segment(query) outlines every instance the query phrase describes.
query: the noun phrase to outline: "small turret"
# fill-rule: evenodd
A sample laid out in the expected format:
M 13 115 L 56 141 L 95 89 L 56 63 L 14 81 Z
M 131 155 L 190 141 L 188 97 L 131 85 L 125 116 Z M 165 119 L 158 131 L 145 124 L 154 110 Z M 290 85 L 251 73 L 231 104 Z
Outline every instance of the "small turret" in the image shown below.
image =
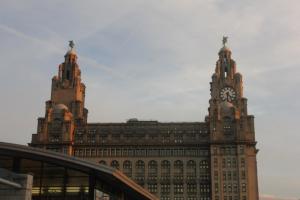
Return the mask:
M 70 48 L 65 55 L 65 62 L 68 63 L 76 63 L 77 61 L 77 54 L 75 50 L 75 44 L 72 40 L 70 41 L 69 42 L 69 46 Z

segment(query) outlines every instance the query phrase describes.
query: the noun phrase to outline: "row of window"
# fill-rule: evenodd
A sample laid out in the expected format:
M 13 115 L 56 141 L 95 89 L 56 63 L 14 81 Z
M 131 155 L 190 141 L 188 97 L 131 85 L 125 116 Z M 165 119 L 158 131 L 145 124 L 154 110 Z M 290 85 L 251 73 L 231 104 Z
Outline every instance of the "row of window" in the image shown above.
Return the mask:
M 117 136 L 124 135 L 132 135 L 143 134 L 151 132 L 155 135 L 169 136 L 173 134 L 176 135 L 180 134 L 181 135 L 186 135 L 191 136 L 189 135 L 203 134 L 208 133 L 208 129 L 204 126 L 203 129 L 189 129 L 183 130 L 175 127 L 172 129 L 165 130 L 154 128 L 156 129 L 151 128 L 137 129 L 136 128 L 132 129 L 117 129 L 113 130 L 105 129 L 90 129 L 86 131 L 81 129 L 77 129 L 76 131 L 76 135 L 82 135 L 86 133 L 89 135 L 93 135 L 97 134 L 104 135 L 111 135 L 115 137 Z
M 189 197 L 188 195 L 187 200 L 210 200 L 210 197 L 200 197 L 198 198 L 193 196 L 191 197 Z M 172 198 L 163 196 L 159 199 L 162 200 L 172 200 L 170 199 Z M 185 198 L 183 197 L 174 197 L 174 200 L 185 200 Z
M 75 137 L 75 143 L 82 144 L 86 142 L 89 143 L 105 143 L 109 142 L 122 140 L 124 142 L 128 141 L 129 142 L 133 140 L 144 140 L 142 139 L 149 140 L 158 140 L 164 142 L 170 142 L 181 143 L 184 141 L 193 141 L 197 139 L 200 139 L 205 138 L 209 135 L 206 133 L 200 133 L 202 134 L 198 136 L 200 137 L 195 137 L 198 135 L 194 134 L 183 134 L 165 135 L 153 134 L 149 135 L 142 133 L 138 133 L 140 134 L 111 134 L 113 135 L 105 134 L 101 135 L 91 134 L 76 134 Z
M 210 199 L 209 195 L 205 196 L 202 196 L 198 198 L 194 196 L 189 196 L 188 195 L 187 200 L 210 200 Z M 162 196 L 161 195 L 160 200 L 170 200 L 172 199 L 168 196 Z M 185 198 L 181 196 L 176 196 L 175 195 L 174 200 L 185 200 Z
M 186 166 L 190 173 L 196 173 L 196 161 L 192 160 L 190 160 L 186 162 Z M 208 171 L 209 167 L 209 161 L 207 160 L 201 160 L 199 163 L 199 167 L 200 171 Z M 176 160 L 173 165 L 175 172 L 182 172 L 180 171 L 176 171 L 175 169 L 183 169 L 184 167 L 184 162 L 180 160 Z M 158 167 L 158 162 L 154 160 L 152 160 L 148 162 L 148 169 L 150 169 L 149 172 L 151 172 L 151 169 L 157 169 Z M 167 160 L 163 160 L 160 164 L 162 169 L 165 168 L 171 169 L 171 162 Z M 131 169 L 133 164 L 132 163 L 131 161 L 127 160 L 126 159 L 123 163 L 123 169 Z M 139 160 L 135 162 L 135 167 L 138 168 L 145 168 L 145 162 L 141 160 Z M 118 161 L 116 160 L 112 160 L 110 164 L 110 166 L 111 166 L 118 169 L 120 168 L 120 165 Z M 102 160 L 98 162 L 100 163 L 99 164 L 107 165 L 106 161 Z
M 182 183 L 177 183 L 172 185 L 170 184 L 161 184 L 160 187 L 160 191 L 161 195 L 165 195 L 170 194 L 171 190 L 171 186 L 173 186 L 173 191 L 175 195 L 182 194 L 184 193 L 185 187 L 184 189 L 185 185 Z M 210 194 L 210 185 L 199 184 L 199 192 L 201 196 L 205 196 L 208 194 Z M 186 190 L 187 194 L 197 194 L 197 183 L 193 183 L 195 184 L 186 184 Z M 152 183 L 147 185 L 147 189 L 152 193 L 157 193 L 158 188 L 158 184 Z
M 239 184 L 228 184 L 224 183 L 223 186 L 223 192 L 226 193 L 238 193 L 238 191 L 246 192 L 247 190 L 247 188 L 246 183 L 242 183 L 240 186 L 240 189 L 238 185 Z M 219 187 L 218 183 L 215 183 L 215 193 L 218 193 L 219 191 Z
M 133 177 L 133 164 L 135 168 L 135 178 L 137 182 L 145 182 L 145 167 L 148 166 L 148 180 L 151 181 L 151 180 L 156 181 L 158 176 L 158 167 L 160 167 L 160 180 L 164 181 L 165 180 L 170 181 L 171 173 L 171 166 L 173 170 L 172 178 L 176 181 L 183 181 L 185 175 L 186 180 L 197 180 L 197 172 L 199 169 L 199 176 L 200 180 L 210 180 L 210 175 L 209 164 L 208 160 L 204 160 L 200 161 L 197 169 L 196 161 L 192 160 L 187 161 L 184 165 L 184 162 L 180 160 L 175 161 L 172 165 L 169 160 L 164 160 L 159 163 L 154 160 L 149 161 L 147 166 L 143 160 L 139 160 L 134 163 L 128 160 L 125 160 L 122 165 L 123 167 L 123 173 L 129 177 Z M 110 161 L 110 166 L 120 170 L 120 163 L 116 160 Z M 106 161 L 103 160 L 99 161 L 99 164 L 107 165 Z M 185 170 L 186 174 L 183 174 Z
M 222 172 L 223 176 L 223 181 L 226 181 L 237 180 L 237 173 L 239 172 L 235 171 L 224 171 Z M 241 177 L 242 180 L 245 180 L 246 178 L 246 173 L 243 169 L 241 172 L 240 178 Z M 215 171 L 214 174 L 214 179 L 217 180 L 219 179 L 218 172 L 219 171 Z
M 239 196 L 233 195 L 235 196 L 224 196 L 224 200 L 240 200 L 240 199 Z M 241 200 L 247 200 L 247 197 L 246 196 L 242 196 L 242 199 Z M 220 200 L 219 196 L 215 196 L 215 200 Z
M 219 148 L 215 147 L 213 149 L 214 154 L 229 155 L 237 155 L 237 153 L 242 154 L 246 153 L 245 152 L 244 146 L 242 145 L 240 145 L 239 148 L 236 148 L 236 146 L 231 146 L 223 147 Z
M 228 158 L 223 158 L 222 161 L 222 167 L 225 168 L 236 168 L 237 166 L 237 158 L 235 157 L 226 157 Z M 246 161 L 245 163 L 245 158 L 241 158 L 240 161 L 240 167 L 243 168 L 245 167 Z M 214 168 L 218 168 L 218 159 L 216 158 L 214 158 Z
M 75 156 L 84 157 L 124 157 L 133 156 L 131 157 L 149 156 L 200 156 L 207 156 L 209 155 L 209 151 L 204 149 L 188 148 L 160 149 L 146 149 L 126 148 L 77 148 L 73 151 Z

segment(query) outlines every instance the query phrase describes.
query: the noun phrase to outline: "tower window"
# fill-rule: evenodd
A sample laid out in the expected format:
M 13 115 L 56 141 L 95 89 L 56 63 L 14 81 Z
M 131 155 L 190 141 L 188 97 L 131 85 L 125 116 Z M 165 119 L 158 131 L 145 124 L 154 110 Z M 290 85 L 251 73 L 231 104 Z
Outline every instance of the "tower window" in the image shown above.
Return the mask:
M 66 76 L 67 80 L 70 80 L 70 71 L 68 69 Z
M 223 120 L 223 126 L 224 134 L 231 134 L 233 130 L 232 123 L 232 122 L 231 118 L 227 117 L 226 116 Z

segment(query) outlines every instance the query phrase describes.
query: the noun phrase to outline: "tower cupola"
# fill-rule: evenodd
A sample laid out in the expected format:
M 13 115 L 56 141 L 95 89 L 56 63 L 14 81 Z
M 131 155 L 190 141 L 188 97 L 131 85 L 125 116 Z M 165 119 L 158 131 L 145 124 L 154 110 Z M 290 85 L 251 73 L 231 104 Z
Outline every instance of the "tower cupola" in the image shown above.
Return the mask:
M 77 54 L 75 50 L 75 44 L 72 39 L 70 42 L 69 40 L 69 46 L 70 48 L 65 55 L 65 62 L 68 63 L 76 63 L 77 61 Z

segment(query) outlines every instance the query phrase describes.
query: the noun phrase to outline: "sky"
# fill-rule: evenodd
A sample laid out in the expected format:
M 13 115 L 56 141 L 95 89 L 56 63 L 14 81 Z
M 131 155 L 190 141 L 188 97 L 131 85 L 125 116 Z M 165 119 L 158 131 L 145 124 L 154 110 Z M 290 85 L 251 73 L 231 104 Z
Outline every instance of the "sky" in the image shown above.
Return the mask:
M 294 0 L 150 0 L 96 0 L 92 1 L 60 0 L 43 1 L 35 0 L 18 1 L 14 0 L 1 0 L 0 5 L 0 127 L 0 141 L 25 144 L 31 141 L 31 134 L 36 132 L 37 118 L 45 115 L 45 103 L 50 97 L 51 78 L 57 74 L 58 65 L 64 60 L 64 55 L 68 49 L 68 40 L 74 40 L 82 75 L 82 79 L 86 86 L 86 106 L 89 110 L 88 122 L 124 122 L 131 118 L 146 120 L 158 120 L 162 122 L 177 121 L 203 121 L 207 112 L 209 96 L 209 84 L 217 60 L 223 34 L 229 37 L 228 45 L 232 51 L 232 56 L 237 64 L 237 70 L 244 75 L 244 95 L 248 100 L 248 111 L 255 116 L 255 123 L 258 154 L 259 189 L 262 200 L 300 200 L 300 136 L 298 127 L 300 110 L 299 92 L 300 80 L 300 0 Z

